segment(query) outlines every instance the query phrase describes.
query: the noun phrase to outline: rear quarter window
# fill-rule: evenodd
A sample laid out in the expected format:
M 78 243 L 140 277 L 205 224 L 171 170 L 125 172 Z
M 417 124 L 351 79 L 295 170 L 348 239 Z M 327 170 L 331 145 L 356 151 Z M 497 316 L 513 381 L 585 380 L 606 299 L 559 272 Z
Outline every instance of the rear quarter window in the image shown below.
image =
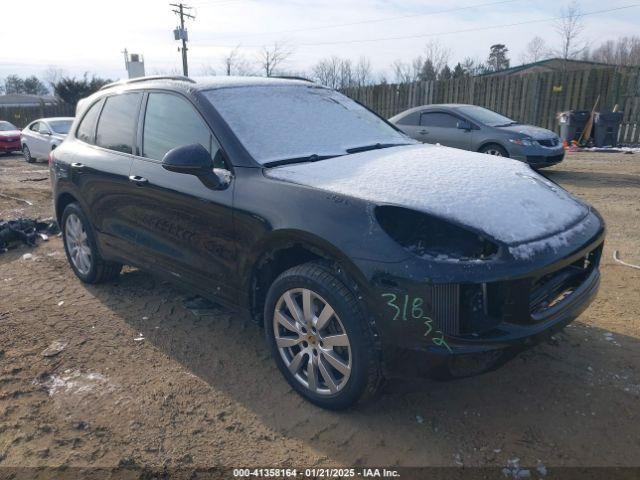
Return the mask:
M 135 128 L 138 118 L 139 105 L 142 93 L 125 93 L 116 95 L 107 98 L 98 122 L 96 134 L 96 145 L 112 150 L 129 154 L 133 153 L 134 136 Z
M 92 105 L 85 114 L 80 123 L 76 132 L 76 138 L 86 143 L 93 144 L 95 143 L 95 129 L 97 121 L 103 103 L 103 99 Z

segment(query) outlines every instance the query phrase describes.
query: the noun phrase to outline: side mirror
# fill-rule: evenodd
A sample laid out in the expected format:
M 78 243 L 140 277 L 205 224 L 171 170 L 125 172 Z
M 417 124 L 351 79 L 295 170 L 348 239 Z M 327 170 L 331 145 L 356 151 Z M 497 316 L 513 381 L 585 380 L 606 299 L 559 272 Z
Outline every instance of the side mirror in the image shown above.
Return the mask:
M 208 151 L 200 144 L 189 145 L 177 147 L 167 152 L 163 158 L 162 164 L 165 169 L 178 173 L 197 174 L 202 173 L 206 170 L 213 170 L 213 161 Z
M 46 131 L 42 130 L 38 132 L 43 135 L 51 136 L 52 134 L 50 131 Z
M 465 120 L 459 120 L 457 123 L 457 127 L 458 129 L 467 130 L 467 131 L 472 130 L 472 126 L 470 122 Z
M 218 175 L 214 170 L 214 164 L 210 154 L 202 145 L 198 144 L 189 145 L 177 147 L 167 152 L 163 158 L 162 163 L 163 168 L 169 171 L 197 176 L 204 185 L 212 189 L 225 189 L 229 183 L 227 177 Z

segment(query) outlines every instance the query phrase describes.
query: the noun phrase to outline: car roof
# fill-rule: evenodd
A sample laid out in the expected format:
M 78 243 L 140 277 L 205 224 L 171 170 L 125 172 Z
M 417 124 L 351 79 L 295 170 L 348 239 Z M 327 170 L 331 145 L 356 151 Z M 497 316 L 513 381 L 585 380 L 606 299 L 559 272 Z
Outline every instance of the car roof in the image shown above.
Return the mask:
M 220 76 L 199 76 L 193 77 L 171 76 L 149 76 L 119 81 L 104 86 L 99 90 L 103 91 L 120 88 L 123 89 L 128 89 L 168 87 L 184 90 L 206 90 L 224 88 L 255 86 L 307 86 L 311 85 L 318 86 L 312 82 L 303 78 L 293 77 L 274 77 Z
M 453 103 L 446 104 L 431 104 L 423 105 L 411 108 L 402 112 L 397 115 L 398 117 L 418 111 L 426 110 L 441 109 L 457 109 L 461 107 L 467 107 L 474 106 L 469 104 Z

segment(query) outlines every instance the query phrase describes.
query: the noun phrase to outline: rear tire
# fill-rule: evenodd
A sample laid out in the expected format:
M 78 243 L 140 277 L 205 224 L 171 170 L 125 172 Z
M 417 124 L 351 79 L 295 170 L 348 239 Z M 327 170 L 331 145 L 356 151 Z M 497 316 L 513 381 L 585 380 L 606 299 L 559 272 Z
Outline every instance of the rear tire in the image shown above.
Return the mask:
M 509 158 L 508 152 L 501 146 L 497 144 L 489 144 L 482 147 L 479 151 L 481 153 Z
M 35 158 L 32 157 L 29 149 L 27 145 L 23 145 L 22 151 L 23 153 L 24 158 L 27 163 L 33 163 L 35 162 Z
M 287 270 L 275 280 L 268 291 L 264 313 L 265 330 L 266 338 L 278 367 L 290 385 L 302 396 L 319 407 L 332 410 L 341 410 L 374 397 L 378 393 L 381 383 L 380 360 L 362 307 L 352 292 L 328 267 L 311 262 Z
M 85 283 L 96 284 L 112 280 L 118 276 L 122 268 L 122 264 L 105 260 L 101 256 L 97 247 L 94 233 L 91 224 L 77 202 L 73 202 L 66 206 L 62 215 L 61 227 L 65 252 L 70 265 L 77 277 Z

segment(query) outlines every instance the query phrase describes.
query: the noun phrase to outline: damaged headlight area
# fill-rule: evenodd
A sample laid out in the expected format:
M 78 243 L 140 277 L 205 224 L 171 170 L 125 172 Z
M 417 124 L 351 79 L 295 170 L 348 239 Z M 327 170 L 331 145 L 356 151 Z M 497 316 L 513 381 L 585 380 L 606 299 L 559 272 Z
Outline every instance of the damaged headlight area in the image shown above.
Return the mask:
M 375 208 L 375 216 L 382 229 L 392 238 L 410 252 L 420 257 L 431 258 L 438 260 L 485 260 L 498 253 L 498 245 L 476 233 L 439 218 L 418 211 L 396 206 L 384 205 Z

